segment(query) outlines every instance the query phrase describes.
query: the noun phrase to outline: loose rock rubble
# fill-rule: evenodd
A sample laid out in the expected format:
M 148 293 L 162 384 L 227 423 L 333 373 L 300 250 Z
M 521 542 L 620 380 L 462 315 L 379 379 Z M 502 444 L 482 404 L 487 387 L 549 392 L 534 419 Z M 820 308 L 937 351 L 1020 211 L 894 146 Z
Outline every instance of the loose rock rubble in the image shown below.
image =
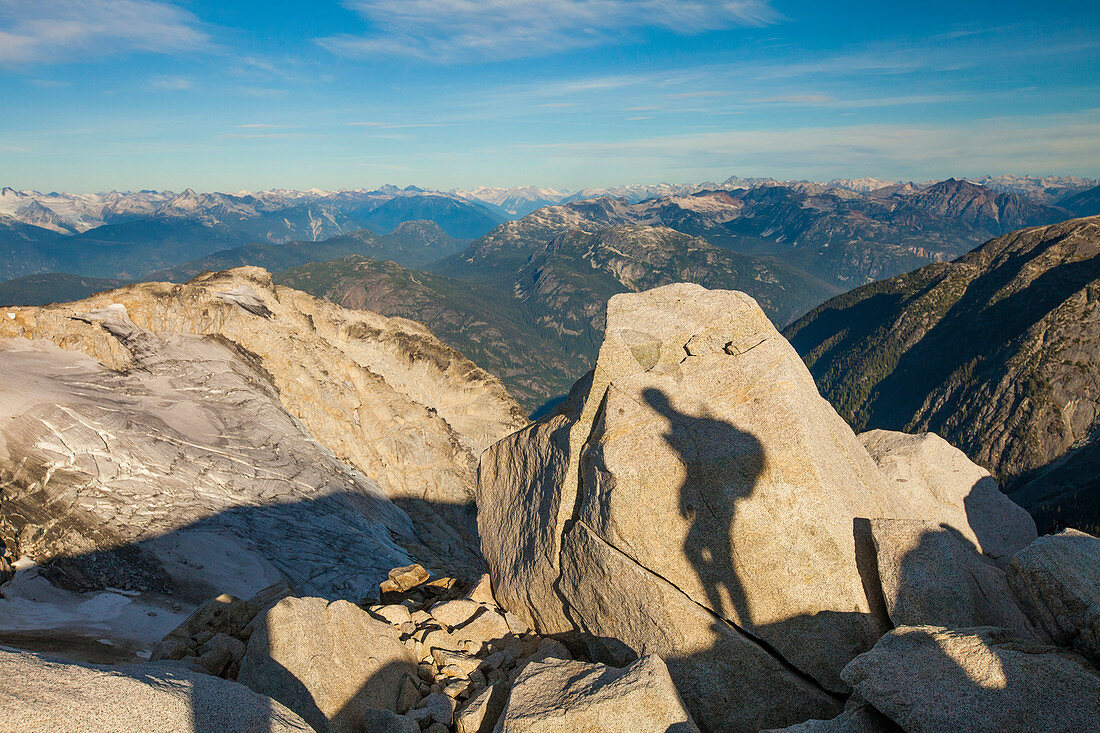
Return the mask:
M 330 603 L 319 598 L 294 598 L 285 584 L 266 589 L 246 602 L 225 594 L 207 602 L 156 647 L 153 660 L 179 660 L 192 669 L 239 682 L 281 702 L 320 731 L 351 733 L 368 724 L 420 730 L 474 733 L 492 730 L 514 684 L 530 663 L 554 659 L 570 660 L 573 655 L 562 642 L 532 633 L 517 617 L 501 609 L 493 600 L 488 575 L 462 585 L 452 578 L 431 576 L 421 565 L 392 569 L 379 594 L 388 602 L 358 608 L 345 602 Z
M 194 670 L 235 681 L 249 640 L 254 630 L 257 616 L 293 592 L 288 583 L 281 582 L 262 590 L 246 602 L 228 594 L 223 594 L 202 604 L 195 612 L 153 648 L 151 661 L 177 660 Z

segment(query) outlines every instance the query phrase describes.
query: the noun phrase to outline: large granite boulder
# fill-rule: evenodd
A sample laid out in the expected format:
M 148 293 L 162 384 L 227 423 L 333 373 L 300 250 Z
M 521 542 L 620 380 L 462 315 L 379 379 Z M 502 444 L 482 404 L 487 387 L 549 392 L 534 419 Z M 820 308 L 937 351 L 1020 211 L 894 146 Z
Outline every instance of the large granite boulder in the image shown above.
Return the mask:
M 1100 729 L 1100 672 L 1082 657 L 1060 648 L 1016 639 L 1009 630 L 987 627 L 954 630 L 926 626 L 898 628 L 883 637 L 872 650 L 856 658 L 844 669 L 844 678 L 862 698 L 910 733 L 939 733 L 957 731 L 998 733 L 1071 732 Z
M 1034 521 L 1027 511 L 1003 494 L 988 471 L 967 458 L 965 454 L 934 433 L 910 434 L 884 430 L 870 430 L 858 436 L 896 493 L 905 499 L 913 512 L 911 516 L 947 526 L 1003 568 L 1015 553 L 1037 538 Z
M 608 305 L 607 332 L 594 373 L 579 384 L 561 412 L 502 440 L 483 455 L 479 488 L 479 528 L 497 599 L 542 632 L 581 629 L 593 638 L 610 640 L 599 653 L 615 664 L 644 649 L 664 656 L 693 714 L 703 727 L 747 730 L 838 713 L 831 691 L 845 690 L 838 673 L 850 659 L 871 646 L 889 623 L 870 607 L 856 560 L 853 519 L 863 516 L 904 516 L 908 512 L 850 429 L 821 397 L 801 360 L 747 295 L 682 284 L 612 298 Z M 714 660 L 721 660 L 725 673 L 712 675 Z M 727 695 L 746 704 L 730 705 Z
M 187 669 L 178 663 L 138 664 L 111 666 L 72 664 L 29 653 L 0 649 L 0 730 L 51 733 L 162 733 L 166 731 L 185 733 L 313 733 L 313 729 L 295 713 L 270 698 L 254 692 L 239 684 Z
M 541 632 L 582 632 L 597 658 L 621 666 L 642 653 L 661 654 L 698 725 L 709 730 L 755 730 L 837 715 L 846 688 L 839 671 L 891 627 L 877 578 L 875 550 L 867 529 L 867 518 L 931 519 L 978 544 L 989 533 L 970 521 L 965 493 L 943 484 L 921 460 L 939 460 L 942 445 L 908 454 L 906 471 L 925 483 L 899 491 L 898 471 L 889 476 L 879 467 L 889 452 L 884 446 L 875 459 L 817 390 L 803 362 L 748 295 L 678 283 L 642 293 L 615 295 L 608 303 L 606 335 L 594 371 L 578 383 L 558 411 L 497 443 L 482 455 L 478 497 L 480 537 L 498 601 Z M 1014 514 L 1007 499 L 980 494 L 1010 524 L 1001 540 L 989 539 L 992 556 L 1027 543 L 1035 527 Z M 981 477 L 967 473 L 956 484 Z
M 1003 571 L 958 535 L 933 522 L 897 519 L 871 519 L 869 525 L 877 556 L 877 567 L 886 608 L 892 623 L 896 626 L 930 625 L 951 628 L 978 626 L 995 626 L 1009 628 L 1022 638 L 1046 640 L 1031 624 L 1010 590 Z
M 416 679 L 418 659 L 402 644 L 397 630 L 347 601 L 329 602 L 320 598 L 292 598 L 282 600 L 268 611 L 253 631 L 237 678 L 240 683 L 277 700 L 298 713 L 320 733 L 358 733 L 373 709 L 396 711 L 405 677 Z
M 686 711 L 666 668 L 660 657 L 645 656 L 622 670 L 601 665 L 553 658 L 529 664 L 518 678 L 494 733 L 586 733 L 590 731 L 605 733 L 697 733 L 698 729 Z
M 1007 570 L 1008 582 L 1032 619 L 1048 633 L 1055 642 L 1072 646 L 1100 665 L 1100 539 L 1074 529 L 1067 529 L 1057 534 L 1042 537 L 1020 552 L 1013 559 Z

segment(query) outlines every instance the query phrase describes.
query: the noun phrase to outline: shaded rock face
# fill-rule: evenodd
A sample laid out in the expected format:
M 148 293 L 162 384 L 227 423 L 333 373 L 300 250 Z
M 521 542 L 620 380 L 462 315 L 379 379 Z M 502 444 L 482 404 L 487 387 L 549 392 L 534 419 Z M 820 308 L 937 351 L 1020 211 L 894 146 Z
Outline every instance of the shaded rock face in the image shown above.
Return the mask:
M 274 605 L 258 623 L 249 640 L 238 678 L 241 684 L 281 702 L 298 713 L 319 732 L 352 733 L 362 730 L 370 710 L 396 710 L 403 680 L 416 677 L 416 659 L 402 643 L 395 629 L 347 601 L 328 602 L 320 598 L 288 598 Z
M 624 669 L 609 668 L 605 665 L 555 659 L 529 664 L 518 679 L 495 731 L 499 733 L 579 733 L 598 730 L 607 733 L 698 733 L 698 729 L 686 712 L 664 664 L 657 656 L 645 656 Z
M 301 717 L 274 700 L 255 693 L 242 685 L 190 670 L 177 663 L 106 666 L 68 664 L 37 655 L 0 649 L 0 729 L 7 731 L 50 731 L 56 733 L 83 733 L 94 730 L 104 733 L 160 733 L 171 730 L 186 733 L 312 733 L 313 729 Z
M 1100 672 L 1081 657 L 1056 647 L 1018 640 L 1008 630 L 988 627 L 952 630 L 928 626 L 898 628 L 882 638 L 873 650 L 855 659 L 844 671 L 844 677 L 859 695 L 909 733 L 935 733 L 958 730 L 995 733 L 1042 731 L 1083 731 L 1100 729 Z
M 266 270 L 246 267 L 219 273 L 204 273 L 187 284 L 149 283 L 129 286 L 74 303 L 36 308 L 8 308 L 0 319 L 0 337 L 46 338 L 69 350 L 83 351 L 114 370 L 132 368 L 134 357 L 116 335 L 74 317 L 95 309 L 119 305 L 137 326 L 158 333 L 171 332 L 217 336 L 234 343 L 267 378 L 283 408 L 307 427 L 314 439 L 378 483 L 390 498 L 462 505 L 472 503 L 478 454 L 488 445 L 526 423 L 523 413 L 496 379 L 435 338 L 425 327 L 407 320 L 345 310 L 298 291 L 274 286 Z
M 911 516 L 934 518 L 949 525 L 965 541 L 1002 568 L 1007 565 L 1013 554 L 1034 541 L 1037 536 L 1034 522 L 1026 511 L 1003 494 L 989 472 L 969 460 L 962 452 L 934 433 L 911 434 L 873 429 L 858 436 L 896 493 L 905 498 L 916 512 Z
M 1058 643 L 1072 647 L 1100 665 L 1100 539 L 1075 530 L 1068 529 L 1056 535 L 1042 537 L 1014 557 L 1008 568 L 1008 582 L 1032 619 Z
M 891 621 L 895 626 L 916 625 L 934 625 L 952 628 L 979 626 L 995 626 L 1009 628 L 1022 639 L 1046 640 L 1046 636 L 1033 627 L 1011 593 L 1003 570 L 986 560 L 955 533 L 943 531 L 937 524 L 919 520 L 870 519 L 871 534 L 877 556 L 877 567 L 886 606 Z
M 680 284 L 609 301 L 606 337 L 591 380 L 579 383 L 559 412 L 499 442 L 482 456 L 478 499 L 480 535 L 499 601 L 543 632 L 582 631 L 597 657 L 622 665 L 643 652 L 661 654 L 696 721 L 708 730 L 754 730 L 836 715 L 846 685 L 838 675 L 848 661 L 870 648 L 890 624 L 878 580 L 873 545 L 863 526 L 869 517 L 924 518 L 967 537 L 978 537 L 969 520 L 966 492 L 954 484 L 943 498 L 940 483 L 913 481 L 907 491 L 898 491 L 845 423 L 817 393 L 807 369 L 751 299 L 742 294 Z M 1035 535 L 1026 515 L 1005 510 L 1001 553 Z
M 280 405 L 275 389 L 253 360 L 222 339 L 182 334 L 156 335 L 133 324 L 121 309 L 107 308 L 80 316 L 130 356 L 126 373 L 113 371 L 82 354 L 41 341 L 0 340 L 0 426 L 0 537 L 19 554 L 50 565 L 51 578 L 75 590 L 112 588 L 163 593 L 183 602 L 198 602 L 224 591 L 245 597 L 281 579 L 318 594 L 354 598 L 374 594 L 388 567 L 408 563 L 408 554 L 392 538 L 414 536 L 411 522 L 370 479 L 333 458 Z
M 829 720 L 811 720 L 781 729 L 774 729 L 764 733 L 903 733 L 901 728 L 880 713 L 857 695 L 853 694 L 849 699 L 842 714 Z

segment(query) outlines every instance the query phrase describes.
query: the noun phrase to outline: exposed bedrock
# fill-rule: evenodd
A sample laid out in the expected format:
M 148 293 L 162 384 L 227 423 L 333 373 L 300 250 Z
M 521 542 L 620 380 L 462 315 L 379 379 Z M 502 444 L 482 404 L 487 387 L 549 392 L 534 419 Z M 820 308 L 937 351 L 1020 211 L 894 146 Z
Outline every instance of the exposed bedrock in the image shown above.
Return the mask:
M 113 370 L 132 370 L 141 359 L 115 334 L 82 316 L 106 308 L 121 310 L 137 327 L 156 334 L 189 334 L 211 336 L 232 344 L 272 391 L 277 402 L 323 446 L 374 481 L 384 493 L 409 512 L 425 540 L 450 531 L 434 515 L 442 510 L 446 524 L 461 532 L 473 529 L 472 508 L 478 454 L 488 445 L 527 423 L 521 410 L 499 381 L 414 322 L 360 311 L 350 311 L 289 288 L 275 286 L 266 270 L 244 267 L 217 273 L 204 273 L 186 284 L 143 283 L 101 293 L 82 301 L 35 308 L 0 309 L 0 336 L 50 340 L 65 350 L 83 352 Z M 434 551 L 446 555 L 452 572 L 457 561 L 470 566 L 469 576 L 477 575 L 477 558 L 457 556 L 463 541 L 454 536 L 431 543 Z
M 909 481 L 899 490 L 899 475 L 881 469 L 888 447 L 874 457 L 817 391 L 805 365 L 748 295 L 679 283 L 638 294 L 616 295 L 608 303 L 607 332 L 594 370 L 555 413 L 500 441 L 482 455 L 478 496 L 480 538 L 499 602 L 543 633 L 580 632 L 596 658 L 620 666 L 645 653 L 661 655 L 697 724 L 710 731 L 756 730 L 837 716 L 850 689 L 839 674 L 848 662 L 871 647 L 892 625 L 882 590 L 870 518 L 922 520 L 951 535 L 992 570 L 1035 537 L 1034 525 L 976 471 L 952 474 L 952 483 L 923 479 L 935 472 L 920 451 L 907 450 Z

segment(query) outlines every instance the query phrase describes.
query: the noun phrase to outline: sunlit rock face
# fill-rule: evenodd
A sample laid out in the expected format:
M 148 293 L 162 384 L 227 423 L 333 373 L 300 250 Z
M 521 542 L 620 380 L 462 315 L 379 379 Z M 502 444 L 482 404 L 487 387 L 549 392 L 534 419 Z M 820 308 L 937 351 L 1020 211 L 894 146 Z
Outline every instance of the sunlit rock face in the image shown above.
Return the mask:
M 842 673 L 859 695 L 905 730 L 926 733 L 950 730 L 1019 732 L 1096 730 L 1100 724 L 1100 673 L 1075 654 L 1058 647 L 1031 642 L 1022 642 L 1004 628 L 978 627 L 951 630 L 933 626 L 901 627 L 884 636 L 871 651 L 854 660 Z
M 80 731 L 126 731 L 130 733 L 161 733 L 165 731 L 218 731 L 246 733 L 314 733 L 314 729 L 288 708 L 239 684 L 186 668 L 178 664 L 164 665 L 143 663 L 114 666 L 73 664 L 25 652 L 0 650 L 0 669 L 4 682 L 0 689 L 0 730 L 53 731 L 60 733 L 76 733 Z
M 498 380 L 437 339 L 419 323 L 341 308 L 295 290 L 274 286 L 267 271 L 246 267 L 219 273 L 205 273 L 187 284 L 145 283 L 99 294 L 82 301 L 39 308 L 5 308 L 0 316 L 0 335 L 47 339 L 67 350 L 82 351 L 116 371 L 132 368 L 134 356 L 115 335 L 79 315 L 106 307 L 121 308 L 136 326 L 153 332 L 207 335 L 227 340 L 267 378 L 283 408 L 319 443 L 372 480 L 414 518 L 421 560 L 432 565 L 432 556 L 445 557 L 448 572 L 466 575 L 478 572 L 481 565 L 472 536 L 472 508 L 478 455 L 486 446 L 527 423 L 523 413 Z
M 0 335 L 48 339 L 68 350 L 81 350 L 114 370 L 127 368 L 134 357 L 114 336 L 100 328 L 73 318 L 79 313 L 114 305 L 122 306 L 135 325 L 157 333 L 170 332 L 222 336 L 255 358 L 258 367 L 267 372 L 283 406 L 304 424 L 316 440 L 378 482 L 390 497 L 410 497 L 457 503 L 471 500 L 478 454 L 487 446 L 526 423 L 521 410 L 498 381 L 413 321 L 344 309 L 295 290 L 274 286 L 267 271 L 247 266 L 219 273 L 205 273 L 187 284 L 145 283 L 99 294 L 80 302 L 37 308 L 6 308 L 0 318 Z
M 348 311 L 296 291 L 274 287 L 263 269 L 247 268 L 224 273 L 207 273 L 186 286 L 147 282 L 60 306 L 0 309 L 0 542 L 27 568 L 2 604 L 0 635 L 64 628 L 148 650 L 194 604 L 226 591 L 246 598 L 259 589 L 285 579 L 299 593 L 354 600 L 375 596 L 389 569 L 415 561 L 443 574 L 473 578 L 484 568 L 472 531 L 472 500 L 478 452 L 527 421 L 498 381 L 411 321 Z M 77 594 L 61 598 L 45 577 Z
M 316 442 L 281 406 L 269 379 L 233 346 L 218 338 L 173 334 L 162 337 L 133 325 L 122 309 L 107 308 L 83 316 L 106 330 L 130 351 L 132 359 L 125 374 L 113 371 L 82 354 L 64 351 L 47 341 L 0 340 L 0 366 L 5 376 L 0 403 L 0 474 L 3 485 L 0 531 L 5 546 L 40 563 L 57 560 L 57 578 L 76 590 L 111 589 L 157 592 L 196 602 L 226 590 L 246 596 L 282 577 L 317 594 L 350 598 L 372 594 L 388 569 L 409 557 L 390 535 L 413 537 L 410 518 L 388 500 L 375 482 L 341 462 Z
M 925 519 L 970 538 L 977 536 L 961 500 L 944 502 L 929 484 L 915 481 L 902 493 L 886 476 L 851 429 L 819 394 L 805 365 L 752 299 L 742 293 L 679 284 L 610 299 L 606 335 L 593 375 L 578 384 L 560 411 L 499 442 L 482 457 L 478 500 L 480 537 L 499 601 L 541 631 L 582 632 L 598 656 L 620 665 L 641 653 L 661 654 L 696 721 L 707 730 L 756 730 L 834 715 L 847 688 L 839 673 L 853 657 L 871 648 L 890 623 L 879 583 L 867 518 Z M 1025 545 L 1035 534 L 1029 518 L 1006 513 L 1007 521 L 1024 523 L 1004 533 Z

